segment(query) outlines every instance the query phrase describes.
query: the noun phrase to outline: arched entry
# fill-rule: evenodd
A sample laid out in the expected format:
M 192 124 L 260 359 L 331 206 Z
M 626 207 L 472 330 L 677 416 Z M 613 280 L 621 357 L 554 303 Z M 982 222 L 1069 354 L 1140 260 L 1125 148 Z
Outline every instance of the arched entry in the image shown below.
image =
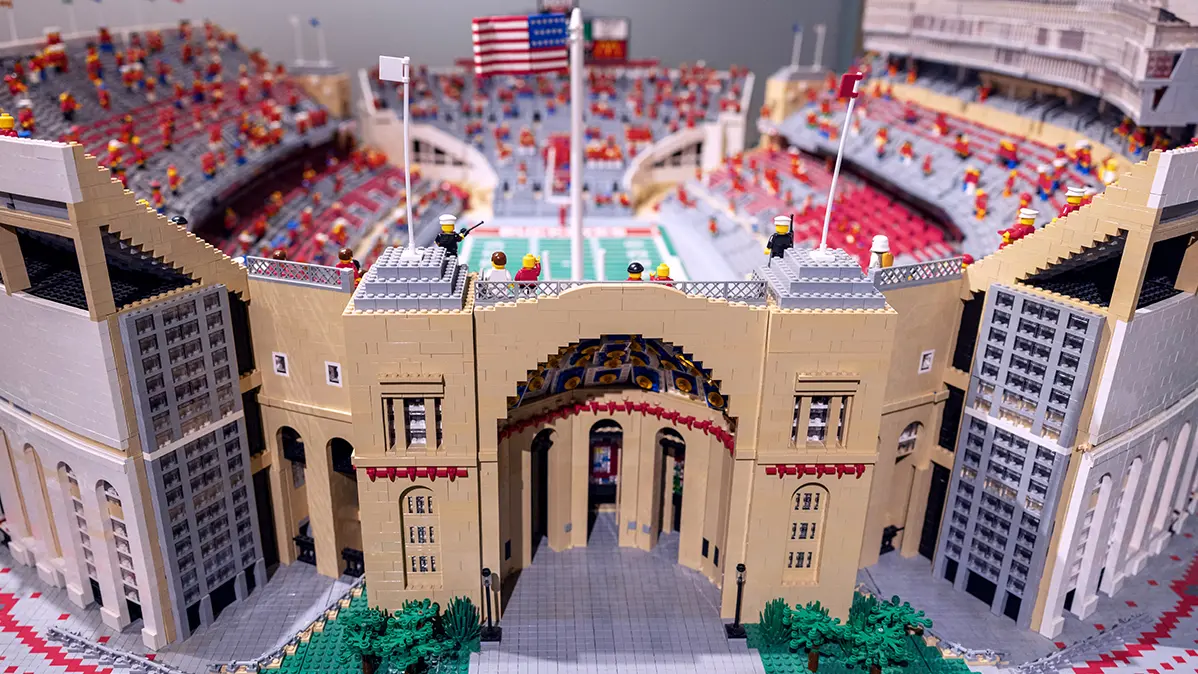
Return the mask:
M 673 533 L 681 530 L 682 501 L 685 473 L 686 440 L 676 429 L 664 428 L 658 431 L 656 440 L 661 453 L 662 465 L 661 502 L 659 528 L 660 533 Z
M 361 524 L 359 517 L 359 497 L 357 477 L 353 459 L 354 448 L 351 443 L 340 437 L 334 437 L 326 444 L 332 470 L 329 472 L 330 488 L 330 501 L 333 509 L 335 544 L 345 565 L 343 575 L 361 576 L 364 572 L 364 561 Z
M 276 433 L 276 441 L 281 455 L 280 468 L 283 473 L 281 481 L 284 489 L 290 491 L 289 497 L 291 520 L 287 524 L 290 529 L 290 535 L 295 547 L 295 556 L 298 561 L 316 565 L 315 541 L 307 525 L 309 518 L 309 511 L 306 488 L 306 451 L 302 437 L 293 427 L 281 426 Z
M 588 504 L 592 514 L 599 509 L 613 509 L 617 502 L 617 495 L 619 484 L 619 465 L 624 434 L 622 426 L 614 419 L 602 419 L 591 426 L 588 437 L 589 462 L 588 491 Z
M 534 370 L 508 401 L 508 418 L 499 421 L 501 573 L 513 576 L 530 565 L 543 536 L 548 538 L 546 548 L 556 551 L 605 543 L 651 552 L 662 534 L 678 533 L 664 553 L 722 585 L 728 502 L 731 492 L 733 420 L 726 415 L 727 403 L 707 369 L 672 344 L 636 336 L 606 336 L 565 346 Z M 682 485 L 693 471 L 690 488 Z

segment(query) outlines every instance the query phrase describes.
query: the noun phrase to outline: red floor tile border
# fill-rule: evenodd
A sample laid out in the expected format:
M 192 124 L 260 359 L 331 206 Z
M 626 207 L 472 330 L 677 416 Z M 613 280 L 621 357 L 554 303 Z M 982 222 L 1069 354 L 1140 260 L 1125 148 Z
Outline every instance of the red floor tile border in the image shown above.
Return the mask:
M 0 631 L 14 634 L 18 640 L 27 647 L 32 654 L 41 656 L 52 666 L 61 667 L 71 674 L 111 674 L 111 668 L 101 668 L 94 665 L 85 665 L 81 659 L 68 656 L 61 647 L 51 645 L 31 627 L 19 623 L 11 613 L 11 609 L 18 601 L 16 597 L 10 593 L 0 593 Z M 15 672 L 16 667 L 6 670 L 8 674 Z

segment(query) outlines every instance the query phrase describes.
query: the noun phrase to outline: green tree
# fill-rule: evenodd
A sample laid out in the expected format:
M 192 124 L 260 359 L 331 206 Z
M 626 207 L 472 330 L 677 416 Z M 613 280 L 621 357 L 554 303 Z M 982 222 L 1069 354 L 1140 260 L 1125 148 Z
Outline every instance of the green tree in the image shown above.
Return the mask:
M 879 602 L 870 617 L 872 624 L 893 625 L 901 628 L 908 633 L 918 633 L 933 626 L 931 619 L 927 618 L 923 611 L 917 611 L 907 602 L 900 603 L 900 598 L 896 595 L 888 602 Z
M 450 602 L 441 618 L 442 631 L 446 639 L 450 641 L 460 657 L 464 651 L 468 651 L 473 648 L 480 638 L 481 623 L 479 610 L 468 597 L 455 597 Z
M 845 642 L 845 663 L 855 667 L 868 668 L 871 674 L 885 674 L 898 665 L 908 662 L 911 654 L 904 629 L 896 625 L 878 625 L 868 626 L 863 629 L 849 629 Z
M 783 599 L 777 598 L 767 603 L 763 611 L 759 612 L 758 633 L 764 645 L 771 646 L 780 646 L 789 642 L 790 638 L 789 618 L 790 610 Z
M 374 674 L 379 663 L 379 642 L 387 628 L 389 617 L 385 611 L 360 605 L 346 610 L 337 617 L 337 621 L 343 625 L 341 659 L 344 664 L 355 658 L 359 658 L 363 674 Z
M 442 638 L 437 629 L 440 609 L 438 604 L 428 599 L 405 602 L 401 610 L 388 618 L 386 628 L 376 643 L 378 657 L 387 672 L 401 672 L 420 671 L 437 662 L 452 648 L 452 644 Z
M 788 614 L 788 625 L 790 629 L 790 640 L 789 645 L 792 650 L 802 650 L 808 653 L 808 669 L 812 672 L 817 672 L 819 667 L 820 649 L 840 643 L 844 637 L 845 628 L 837 618 L 830 617 L 827 609 L 817 601 L 796 608 Z

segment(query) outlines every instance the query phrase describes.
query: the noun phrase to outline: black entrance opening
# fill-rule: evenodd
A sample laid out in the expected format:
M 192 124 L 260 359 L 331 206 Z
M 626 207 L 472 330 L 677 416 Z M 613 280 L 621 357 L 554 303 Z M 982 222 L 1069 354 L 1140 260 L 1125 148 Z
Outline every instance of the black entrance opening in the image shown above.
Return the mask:
M 142 619 L 142 610 L 139 603 L 130 600 L 126 600 L 127 609 L 131 622 L 135 622 Z
M 966 592 L 989 605 L 993 604 L 997 588 L 996 584 L 988 579 L 979 575 L 972 571 L 967 572 L 966 588 Z
M 686 449 L 685 440 L 678 432 L 671 429 L 664 429 L 658 434 L 663 464 L 661 487 L 664 500 L 669 499 L 672 504 L 670 522 L 659 521 L 659 531 L 663 533 L 680 531 L 682 497 Z
M 269 474 L 269 468 L 264 468 L 253 474 L 253 484 L 265 566 L 268 574 L 272 573 L 279 563 L 279 555 L 273 508 L 272 495 Z
M 619 423 L 611 419 L 604 419 L 595 423 L 590 429 L 588 447 L 589 454 L 588 509 L 588 537 L 593 530 L 597 514 L 601 510 L 613 510 L 617 502 L 619 467 L 622 456 L 623 431 Z
M 1020 609 L 1021 609 L 1021 598 L 1007 591 L 1004 606 L 1004 615 L 1010 619 L 1018 621 Z
M 539 432 L 534 438 L 531 445 L 531 481 L 532 487 L 531 500 L 532 534 L 531 547 L 534 558 L 537 553 L 541 539 L 548 535 L 548 453 L 553 444 L 552 436 L 553 430 L 546 429 Z
M 93 578 L 89 578 L 89 583 L 91 587 L 94 600 L 97 606 L 103 607 L 103 598 L 100 586 L 97 580 Z
M 222 611 L 230 605 L 236 600 L 236 587 L 235 589 L 236 576 L 219 586 L 211 592 L 210 597 L 212 608 L 214 621 L 218 618 Z
M 949 482 L 950 471 L 939 464 L 933 464 L 933 468 L 919 547 L 919 553 L 929 560 L 933 559 Z

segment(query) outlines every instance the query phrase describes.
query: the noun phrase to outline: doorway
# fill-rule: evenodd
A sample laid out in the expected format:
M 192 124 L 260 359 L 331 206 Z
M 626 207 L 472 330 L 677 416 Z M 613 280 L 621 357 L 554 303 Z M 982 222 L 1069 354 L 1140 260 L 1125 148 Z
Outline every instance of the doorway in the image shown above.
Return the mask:
M 539 549 L 541 540 L 548 536 L 548 453 L 553 444 L 553 429 L 543 429 L 534 438 L 531 444 L 531 550 L 534 560 Z
M 272 494 L 268 467 L 258 470 L 253 476 L 253 485 L 263 553 L 263 557 L 268 576 L 273 573 L 280 561 L 273 508 Z
M 662 506 L 658 513 L 659 518 L 658 529 L 661 534 L 681 531 L 682 498 L 686 447 L 685 440 L 682 435 L 673 429 L 667 428 L 659 431 L 658 439 L 663 465 L 661 484 Z
M 619 423 L 611 419 L 604 419 L 595 423 L 590 429 L 588 446 L 589 456 L 588 501 L 588 539 L 593 531 L 598 512 L 615 512 L 617 506 L 619 483 L 619 468 L 623 439 L 623 430 Z
M 934 555 L 949 483 L 950 471 L 941 465 L 933 463 L 929 491 L 919 546 L 919 554 L 932 561 Z

